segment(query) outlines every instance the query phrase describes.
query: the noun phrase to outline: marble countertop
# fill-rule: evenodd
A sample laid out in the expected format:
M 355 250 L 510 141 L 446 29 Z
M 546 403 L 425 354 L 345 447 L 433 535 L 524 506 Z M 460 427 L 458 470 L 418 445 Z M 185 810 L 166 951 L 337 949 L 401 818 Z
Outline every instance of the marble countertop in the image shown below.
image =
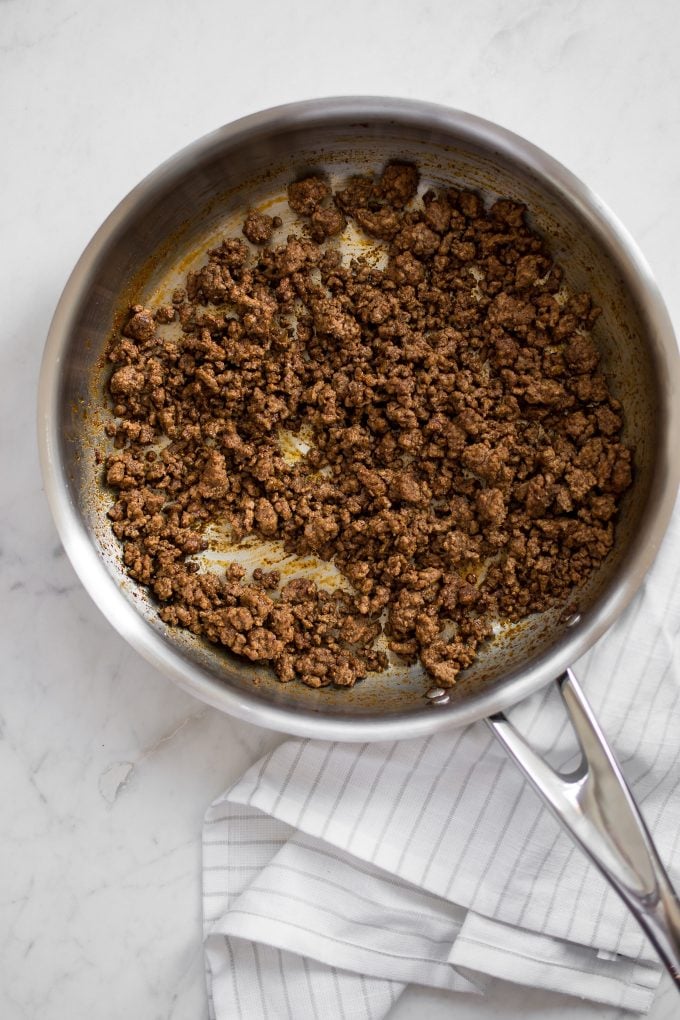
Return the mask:
M 192 139 L 246 112 L 295 99 L 346 93 L 396 94 L 439 101 L 480 114 L 521 133 L 557 157 L 597 190 L 632 232 L 652 265 L 675 322 L 680 325 L 680 216 L 677 198 L 680 187 L 680 21 L 673 1 L 569 0 L 412 0 L 347 0 L 339 6 L 254 0 L 245 6 L 214 0 L 140 2 L 136 0 L 0 0 L 0 208 L 2 271 L 0 281 L 1 475 L 0 590 L 2 667 L 0 681 L 0 1014 L 5 1020 L 143 1017 L 185 1020 L 206 1017 L 200 930 L 200 824 L 207 803 L 281 737 L 228 718 L 188 697 L 131 651 L 89 600 L 61 549 L 42 491 L 34 435 L 36 382 L 42 346 L 59 292 L 82 249 L 107 213 L 143 175 Z M 395 1008 L 394 1017 L 535 1017 L 574 1020 L 602 1014 L 559 998 L 499 985 L 485 1003 L 412 989 Z M 654 1007 L 655 1020 L 674 1015 L 674 1000 L 667 996 Z

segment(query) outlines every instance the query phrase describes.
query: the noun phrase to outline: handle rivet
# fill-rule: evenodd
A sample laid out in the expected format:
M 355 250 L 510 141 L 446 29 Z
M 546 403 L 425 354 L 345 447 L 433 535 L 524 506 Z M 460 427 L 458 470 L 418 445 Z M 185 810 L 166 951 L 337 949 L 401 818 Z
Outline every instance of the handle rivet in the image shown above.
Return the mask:
M 450 699 L 450 695 L 445 689 L 439 688 L 432 688 L 426 692 L 426 696 L 432 705 L 445 705 L 449 703 Z
M 581 614 L 577 613 L 574 613 L 567 618 L 566 623 L 566 627 L 573 627 L 577 625 L 581 620 Z

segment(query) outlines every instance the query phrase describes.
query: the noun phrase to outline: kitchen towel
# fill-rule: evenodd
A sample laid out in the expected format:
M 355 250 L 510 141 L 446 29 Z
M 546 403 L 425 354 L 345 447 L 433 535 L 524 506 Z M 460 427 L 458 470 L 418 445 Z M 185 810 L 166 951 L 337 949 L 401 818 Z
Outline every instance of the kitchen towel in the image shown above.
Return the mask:
M 662 970 L 652 949 L 610 888 L 547 811 L 483 723 L 422 739 L 384 744 L 347 744 L 289 739 L 255 765 L 208 809 L 203 833 L 205 949 L 211 1016 L 219 1020 L 241 1017 L 359 1020 L 384 1018 L 408 982 L 479 995 L 493 977 L 578 996 L 642 1015 L 650 1009 Z M 576 664 L 575 671 L 613 746 L 676 885 L 680 884 L 680 512 L 678 507 L 656 563 L 631 606 L 602 640 Z M 579 760 L 574 736 L 553 686 L 511 710 L 512 721 L 554 765 L 567 770 Z

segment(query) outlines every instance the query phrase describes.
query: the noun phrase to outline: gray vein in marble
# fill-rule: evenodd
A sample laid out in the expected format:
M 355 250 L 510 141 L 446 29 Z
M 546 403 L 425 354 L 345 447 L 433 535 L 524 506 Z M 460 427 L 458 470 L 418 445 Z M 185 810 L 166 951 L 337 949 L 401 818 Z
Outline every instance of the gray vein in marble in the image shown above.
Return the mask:
M 211 709 L 205 707 L 186 717 L 169 732 L 162 735 L 134 761 L 117 761 L 106 767 L 101 774 L 99 780 L 99 790 L 103 798 L 111 805 L 115 803 L 122 792 L 127 789 L 134 778 L 137 770 L 162 747 L 172 741 L 184 730 L 189 726 L 205 717 Z M 113 676 L 114 681 L 118 671 Z
M 79 12 L 76 10 L 69 14 L 53 25 L 46 32 L 42 32 L 36 35 L 32 38 L 20 38 L 18 33 L 11 39 L 7 42 L 0 42 L 0 52 L 14 53 L 14 52 L 31 50 L 55 39 L 61 29 L 75 19 Z

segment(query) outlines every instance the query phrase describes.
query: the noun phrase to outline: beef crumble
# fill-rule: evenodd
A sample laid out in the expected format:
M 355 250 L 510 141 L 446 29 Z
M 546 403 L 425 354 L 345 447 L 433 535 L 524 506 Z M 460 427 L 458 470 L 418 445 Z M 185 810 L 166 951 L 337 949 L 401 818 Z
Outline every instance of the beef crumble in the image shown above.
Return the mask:
M 290 184 L 287 198 L 301 225 L 283 244 L 270 243 L 279 220 L 250 211 L 242 231 L 257 249 L 236 238 L 225 239 L 173 295 L 173 303 L 153 310 L 136 304 L 110 347 L 113 451 L 106 460 L 106 479 L 117 497 L 109 513 L 128 574 L 154 592 L 162 620 L 203 636 L 254 662 L 270 663 L 281 682 L 347 686 L 388 664 L 377 637 L 406 662 L 419 658 L 431 678 L 446 687 L 471 663 L 499 617 L 513 622 L 565 600 L 601 563 L 612 547 L 619 498 L 631 483 L 631 451 L 621 442 L 622 412 L 598 369 L 599 353 L 590 333 L 599 313 L 588 294 L 568 294 L 547 245 L 528 225 L 524 206 L 503 198 L 488 206 L 471 190 L 428 191 L 417 199 L 418 171 L 411 165 L 392 163 L 377 177 L 354 177 L 335 193 L 319 175 Z M 235 562 L 222 574 L 201 569 L 195 558 L 206 546 L 205 528 L 214 521 L 228 522 L 235 543 L 249 535 L 278 540 L 287 552 L 332 561 L 350 585 L 331 593 L 308 579 L 282 582 L 277 571 L 254 570 L 249 580 Z M 368 258 L 344 259 L 332 239 L 351 220 L 381 247 L 388 261 L 377 269 Z M 303 428 L 310 441 L 309 453 L 290 465 L 279 442 L 282 431 L 298 435 Z

